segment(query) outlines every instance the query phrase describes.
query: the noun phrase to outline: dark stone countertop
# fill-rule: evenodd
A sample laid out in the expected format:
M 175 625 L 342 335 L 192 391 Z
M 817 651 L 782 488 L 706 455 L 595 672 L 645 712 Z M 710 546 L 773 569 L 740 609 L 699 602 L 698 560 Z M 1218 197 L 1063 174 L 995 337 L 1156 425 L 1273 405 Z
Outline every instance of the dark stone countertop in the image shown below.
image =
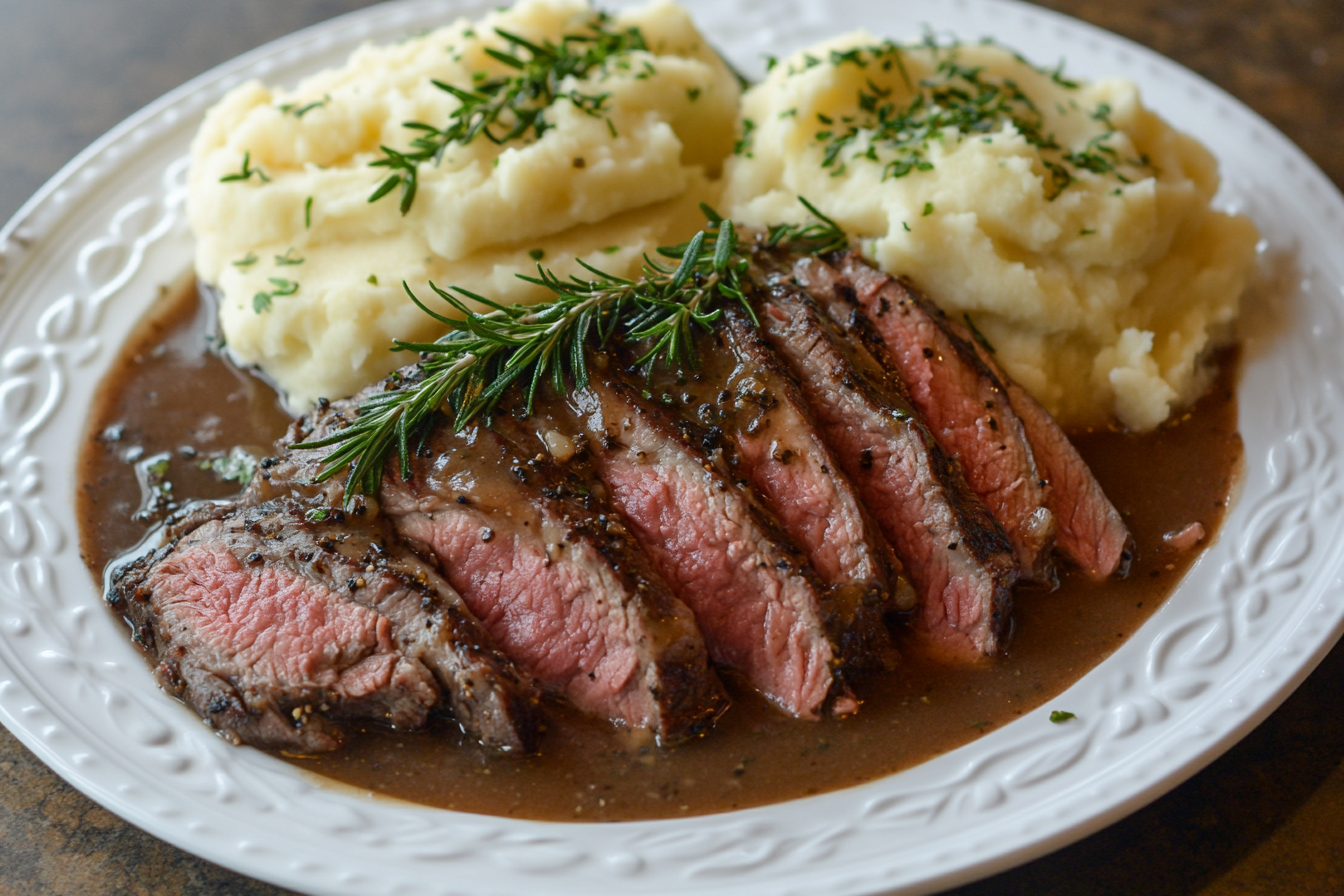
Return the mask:
M 1344 694 L 1344 651 L 1338 646 L 1285 704 L 1230 752 L 1174 791 L 1102 832 L 1025 866 L 955 891 L 959 896 L 1085 894 L 1333 894 L 1344 892 Z M 80 149 L 136 109 L 196 74 L 277 36 L 367 4 L 356 0 L 5 0 L 0 5 L 0 204 L 1 221 Z M 1344 185 L 1344 7 L 1340 0 L 1047 0 L 1046 5 L 1136 40 L 1199 72 L 1257 110 L 1305 150 L 1338 185 Z M 0 728 L 0 894 L 273 894 L 281 891 L 199 860 L 140 831 L 81 796 L 44 767 L 6 731 Z

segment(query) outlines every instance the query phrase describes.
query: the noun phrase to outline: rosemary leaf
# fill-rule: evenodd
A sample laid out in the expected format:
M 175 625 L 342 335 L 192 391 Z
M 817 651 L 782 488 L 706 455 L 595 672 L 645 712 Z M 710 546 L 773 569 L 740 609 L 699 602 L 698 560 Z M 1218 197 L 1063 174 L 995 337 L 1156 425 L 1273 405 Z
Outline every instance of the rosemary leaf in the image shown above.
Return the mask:
M 585 275 L 562 278 L 538 264 L 536 275 L 517 275 L 548 290 L 553 298 L 538 305 L 503 305 L 460 287 L 428 286 L 459 318 L 432 309 L 403 281 L 404 291 L 419 308 L 450 331 L 430 344 L 395 340 L 393 349 L 420 355 L 412 375 L 393 374 L 385 389 L 362 402 L 359 415 L 346 427 L 295 448 L 333 448 L 324 459 L 318 478 L 325 481 L 348 468 L 347 499 L 377 491 L 387 459 L 395 448 L 403 477 L 409 476 L 409 444 L 424 437 L 439 411 L 445 412 L 459 431 L 478 418 L 491 416 L 508 390 L 521 385 L 529 414 L 542 384 L 563 392 L 568 381 L 582 387 L 588 383 L 587 351 L 616 342 L 645 348 L 638 365 L 695 365 L 693 342 L 696 330 L 709 331 L 721 315 L 723 303 L 739 303 L 754 318 L 743 284 L 752 246 L 740 237 L 732 223 L 704 205 L 708 225 L 683 245 L 659 248 L 658 255 L 678 260 L 674 268 L 646 257 L 640 276 L 632 280 L 608 273 L 578 259 Z M 837 224 L 800 197 L 813 220 L 806 224 L 773 226 L 762 236 L 766 247 L 785 246 L 800 252 L 828 252 L 848 246 L 848 238 Z M 284 295 L 285 281 L 271 279 L 277 290 L 264 295 L 267 306 L 273 296 Z M 472 311 L 467 301 L 483 304 L 487 311 Z

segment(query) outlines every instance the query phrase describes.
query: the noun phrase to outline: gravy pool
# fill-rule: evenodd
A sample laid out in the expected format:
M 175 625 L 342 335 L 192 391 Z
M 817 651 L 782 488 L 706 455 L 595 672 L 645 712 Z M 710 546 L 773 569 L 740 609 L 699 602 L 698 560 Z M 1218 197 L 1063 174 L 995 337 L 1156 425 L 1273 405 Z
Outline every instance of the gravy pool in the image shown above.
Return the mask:
M 463 736 L 450 719 L 438 719 L 427 732 L 397 732 L 369 725 L 337 753 L 314 757 L 283 756 L 299 768 L 362 790 L 459 811 L 544 820 L 623 821 L 680 817 L 748 808 L 855 785 L 895 772 L 962 745 L 1025 714 L 1075 709 L 1052 700 L 1122 644 L 1164 601 L 1200 552 L 1179 553 L 1163 545 L 1162 535 L 1199 520 L 1209 534 L 1200 549 L 1215 537 L 1239 473 L 1242 452 L 1235 398 L 1236 357 L 1229 353 L 1211 390 L 1188 414 L 1150 434 L 1101 431 L 1075 434 L 1075 443 L 1138 541 L 1138 553 L 1128 579 L 1096 583 L 1065 569 L 1056 592 L 1018 586 L 1008 655 L 973 667 L 944 667 L 921 655 L 913 639 L 897 638 L 903 660 L 895 671 L 856 683 L 862 709 L 853 717 L 806 723 L 783 716 L 741 683 L 724 676 L 734 704 L 711 733 L 673 749 L 659 748 L 646 736 L 582 716 L 557 701 L 547 703 L 548 727 L 540 755 L 522 758 L 493 757 Z M 240 444 L 263 456 L 290 423 L 271 387 L 210 351 L 211 311 L 190 284 L 166 291 L 124 348 L 95 401 L 82 451 L 78 503 L 83 558 L 98 583 L 109 560 L 140 542 L 151 523 L 132 518 L 144 500 L 134 462 L 166 452 L 172 499 L 228 497 L 239 489 L 200 467 L 202 459 Z

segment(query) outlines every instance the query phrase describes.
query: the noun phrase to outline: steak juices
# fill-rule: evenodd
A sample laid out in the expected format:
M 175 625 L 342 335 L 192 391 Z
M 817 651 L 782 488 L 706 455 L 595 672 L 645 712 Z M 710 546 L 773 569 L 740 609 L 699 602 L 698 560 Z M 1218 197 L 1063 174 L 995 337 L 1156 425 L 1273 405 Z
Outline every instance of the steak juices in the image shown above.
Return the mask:
M 645 818 L 758 804 L 867 780 L 947 749 L 1037 706 L 1110 652 L 1169 591 L 1195 542 L 1220 519 L 1238 453 L 1226 377 L 1193 421 L 1145 436 L 1086 431 L 1076 447 L 1006 369 L 1077 425 L 1152 429 L 1208 382 L 1199 359 L 1232 319 L 1257 238 L 1248 219 L 1214 211 L 1215 160 L 1143 107 L 1132 84 L 1074 82 L 989 43 L 900 45 L 856 31 L 801 51 L 745 86 L 681 10 L 667 3 L 608 15 L 577 0 L 524 1 L 354 56 L 287 89 L 241 84 L 209 111 L 193 144 L 187 203 L 199 276 L 211 285 L 228 357 L 279 384 L 298 421 L 276 413 L 273 392 L 205 350 L 201 331 L 185 325 L 132 340 L 97 409 L 80 498 L 91 568 L 141 539 L 141 520 L 166 518 L 147 546 L 108 568 L 107 596 L 154 660 L 157 678 L 222 734 L 363 786 L 454 808 L 538 817 Z M 886 270 L 908 272 L 999 343 L 859 257 L 845 227 Z M 207 479 L 205 468 L 237 475 L 242 444 L 262 459 L 243 492 Z M 406 300 L 427 283 L 453 307 L 448 317 Z M 392 339 L 420 361 L 368 386 L 393 368 Z M 701 213 L 710 224 L 677 251 L 657 247 L 690 231 Z M 733 220 L 764 228 L 740 240 Z
M 1155 608 L 1191 557 L 1161 544 L 1161 535 L 1197 518 L 1214 531 L 1239 453 L 1230 388 L 1221 385 L 1187 423 L 1144 437 L 1099 432 L 1079 443 L 1132 511 L 1140 548 L 1131 577 L 1090 584 L 1090 575 L 1057 553 L 1061 589 L 1027 586 L 1012 617 L 1006 585 L 1021 569 L 1001 533 L 887 367 L 845 290 L 804 290 L 790 272 L 815 260 L 775 256 L 752 294 L 758 329 L 741 308 L 697 340 L 698 367 L 630 376 L 618 355 L 596 360 L 588 390 L 543 394 L 529 416 L 518 402 L 459 434 L 440 422 L 412 458 L 412 478 L 403 480 L 392 461 L 378 496 L 345 508 L 343 480 L 311 481 L 325 450 L 286 447 L 347 423 L 360 400 L 328 404 L 294 424 L 242 496 L 185 514 L 159 548 L 120 573 L 111 595 L 155 657 L 159 679 L 228 736 L 307 757 L 290 760 L 355 784 L 449 807 L 544 818 L 643 818 L 741 807 L 860 782 L 958 745 L 1044 701 L 1106 655 Z M 193 442 L 203 451 L 273 439 L 285 424 L 254 380 L 204 352 L 207 312 L 195 314 L 190 293 L 151 318 L 127 348 L 90 425 L 96 434 L 125 423 L 120 442 L 90 441 L 84 477 L 85 549 L 92 568 L 137 539 L 134 470 L 117 458 L 131 440 L 152 451 Z M 892 476 L 893 458 L 909 465 L 930 521 L 959 525 L 956 551 L 940 540 L 922 554 L 893 551 L 892 506 L 869 495 Z M 187 572 L 199 583 L 206 556 L 234 586 L 189 615 L 171 588 Z M 247 606 L 269 619 L 285 618 L 305 606 L 296 629 L 242 645 L 228 614 Z M 173 459 L 181 494 L 228 495 L 181 455 Z M 697 621 L 746 594 L 775 629 L 730 614 Z M 201 442 L 199 416 L 217 414 L 228 422 L 214 442 Z M 307 654 L 293 646 L 318 630 L 336 635 Z M 108 510 L 120 505 L 120 536 L 107 535 Z M 142 393 L 178 396 L 145 410 Z M 658 553 L 643 546 L 660 533 L 667 543 Z M 1190 465 L 1199 451 L 1220 461 Z M 912 515 L 915 531 L 938 532 Z M 570 781 L 593 783 L 576 796 Z
M 1051 489 L 999 375 L 916 294 L 847 253 L 824 259 L 760 247 L 745 287 L 749 299 L 696 338 L 696 366 L 638 367 L 636 346 L 592 350 L 593 376 L 561 393 L 543 388 L 529 408 L 518 395 L 458 431 L 441 415 L 420 435 L 403 471 L 389 463 L 376 496 L 354 494 L 340 477 L 324 479 L 325 442 L 352 424 L 379 393 L 415 388 L 427 374 L 415 365 L 346 402 L 326 403 L 299 420 L 233 505 L 196 505 L 165 528 L 162 547 L 113 574 L 111 597 L 159 660 L 159 678 L 234 740 L 318 752 L 339 745 L 342 718 L 385 720 L 399 728 L 420 728 L 439 699 L 467 731 L 504 752 L 537 750 L 534 686 L 621 726 L 649 729 L 671 744 L 710 727 L 729 702 L 713 668 L 732 670 L 786 714 L 807 720 L 859 711 L 853 681 L 898 663 L 888 624 L 909 629 L 949 662 L 972 662 L 1004 652 L 1014 584 L 1020 579 L 1054 583 Z M 1080 460 L 1070 470 L 1096 519 L 1120 519 Z M 1129 542 L 1122 527 L 1092 527 L 1100 538 Z M 1086 560 L 1107 551 L 1093 542 L 1077 554 Z M 1037 430 L 1063 441 L 1046 416 Z

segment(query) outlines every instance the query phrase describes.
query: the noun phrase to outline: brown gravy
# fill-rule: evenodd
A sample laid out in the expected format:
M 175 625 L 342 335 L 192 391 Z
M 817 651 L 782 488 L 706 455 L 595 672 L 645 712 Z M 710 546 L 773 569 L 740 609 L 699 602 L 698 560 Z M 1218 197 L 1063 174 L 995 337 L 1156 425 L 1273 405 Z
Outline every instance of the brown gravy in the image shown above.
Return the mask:
M 369 791 L 460 811 L 547 820 L 619 821 L 678 817 L 752 807 L 854 785 L 896 772 L 965 743 L 1026 713 L 1072 708 L 1047 703 L 1113 651 L 1158 608 L 1196 557 L 1163 547 L 1162 535 L 1197 520 L 1214 536 L 1238 475 L 1243 446 L 1236 430 L 1235 356 L 1227 356 L 1211 392 L 1188 414 L 1155 432 L 1137 437 L 1109 431 L 1079 434 L 1074 441 L 1131 527 L 1140 549 L 1129 578 L 1097 585 L 1067 571 L 1055 593 L 1018 588 L 1009 656 L 974 668 L 944 668 L 921 657 L 914 643 L 901 643 L 904 661 L 895 672 L 859 683 L 863 708 L 855 717 L 812 723 L 788 719 L 737 682 L 727 681 L 735 705 L 708 736 L 675 749 L 660 749 L 637 732 L 621 731 L 555 703 L 548 707 L 550 725 L 541 755 L 521 759 L 495 758 L 465 740 L 449 720 L 441 720 L 429 732 L 401 733 L 371 726 L 335 755 L 285 758 L 302 769 Z M 168 475 L 176 499 L 229 496 L 238 488 L 199 467 L 200 457 L 242 443 L 264 454 L 290 423 L 271 388 L 208 350 L 209 311 L 189 286 L 166 293 L 129 341 L 95 402 L 81 459 L 78 501 L 83 557 L 97 582 L 107 561 L 140 541 L 149 524 L 131 519 L 142 500 L 134 459 L 170 451 Z

